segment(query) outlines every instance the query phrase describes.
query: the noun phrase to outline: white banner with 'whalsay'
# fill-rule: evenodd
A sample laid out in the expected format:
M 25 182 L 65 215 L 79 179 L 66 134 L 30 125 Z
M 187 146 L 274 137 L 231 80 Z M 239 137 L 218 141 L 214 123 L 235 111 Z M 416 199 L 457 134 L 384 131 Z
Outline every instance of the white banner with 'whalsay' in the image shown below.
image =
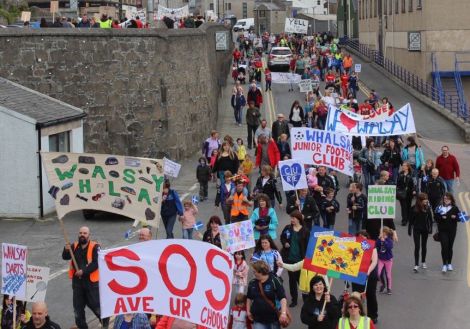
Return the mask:
M 416 129 L 412 110 L 409 103 L 390 115 L 379 115 L 384 120 L 378 121 L 374 118 L 369 118 L 365 120 L 356 120 L 359 119 L 355 114 L 353 118 L 350 113 L 345 113 L 339 108 L 330 106 L 328 113 L 326 125 L 326 131 L 337 132 L 349 135 L 358 136 L 385 136 L 400 135 L 416 133 Z
M 292 150 L 292 158 L 304 164 L 312 164 L 318 166 L 325 166 L 334 170 L 350 176 L 353 175 L 353 151 L 350 137 L 341 133 L 336 133 L 310 128 L 291 128 Z

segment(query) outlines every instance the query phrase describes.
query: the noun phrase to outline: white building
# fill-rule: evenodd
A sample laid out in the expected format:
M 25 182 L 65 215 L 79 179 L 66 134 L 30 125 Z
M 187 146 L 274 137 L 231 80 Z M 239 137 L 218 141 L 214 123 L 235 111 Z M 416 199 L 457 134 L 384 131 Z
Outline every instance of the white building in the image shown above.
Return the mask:
M 70 152 L 83 153 L 83 119 L 86 114 L 80 109 L 0 77 L 0 180 L 2 184 L 2 191 L 0 201 L 0 217 L 15 218 L 39 218 L 56 210 L 53 198 L 48 194 L 49 186 L 45 172 L 41 162 L 39 152 L 44 151 Z

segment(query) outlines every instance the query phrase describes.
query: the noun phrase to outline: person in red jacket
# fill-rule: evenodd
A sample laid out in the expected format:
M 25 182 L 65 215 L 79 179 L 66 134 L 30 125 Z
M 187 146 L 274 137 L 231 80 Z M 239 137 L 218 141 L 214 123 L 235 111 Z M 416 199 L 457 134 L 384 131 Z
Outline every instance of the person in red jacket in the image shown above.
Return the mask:
M 460 171 L 459 164 L 455 156 L 449 153 L 449 147 L 445 145 L 441 147 L 442 154 L 437 157 L 435 166 L 439 171 L 440 176 L 442 177 L 446 184 L 447 192 L 453 193 L 453 189 L 454 181 L 459 184 Z
M 262 134 L 259 138 L 259 142 L 257 147 L 256 160 L 256 166 L 260 168 L 264 165 L 268 165 L 275 168 L 280 160 L 280 153 L 276 143 L 272 138 L 268 139 L 267 135 Z
M 232 54 L 233 55 L 233 59 L 234 63 L 239 64 L 239 60 L 241 59 L 241 53 L 238 48 L 235 48 L 235 49 Z
M 349 79 L 349 75 L 344 71 L 340 78 L 341 84 L 342 97 L 345 98 L 347 98 L 348 87 Z

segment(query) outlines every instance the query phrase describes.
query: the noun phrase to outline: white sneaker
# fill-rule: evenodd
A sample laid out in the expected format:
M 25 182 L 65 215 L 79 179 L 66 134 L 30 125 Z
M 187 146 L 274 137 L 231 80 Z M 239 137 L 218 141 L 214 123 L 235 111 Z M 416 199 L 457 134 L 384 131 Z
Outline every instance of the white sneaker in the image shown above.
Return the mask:
M 413 270 L 415 273 L 419 273 L 418 272 L 419 267 L 418 266 L 414 266 Z
M 443 265 L 442 269 L 442 273 L 446 273 L 447 271 L 447 265 Z
M 427 269 L 427 267 L 426 263 L 423 262 L 421 267 L 424 269 Z
M 453 271 L 453 268 L 451 264 L 448 264 L 447 267 L 448 272 L 449 271 Z

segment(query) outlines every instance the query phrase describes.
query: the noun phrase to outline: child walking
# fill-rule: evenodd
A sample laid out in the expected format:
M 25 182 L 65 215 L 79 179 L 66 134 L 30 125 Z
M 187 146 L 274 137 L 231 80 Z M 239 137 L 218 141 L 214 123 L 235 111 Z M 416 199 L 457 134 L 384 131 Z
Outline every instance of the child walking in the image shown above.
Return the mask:
M 240 162 L 240 164 L 242 164 L 246 157 L 247 151 L 246 153 L 246 149 L 241 138 L 237 138 L 237 143 L 238 147 L 237 156 Z
M 235 262 L 233 279 L 234 291 L 238 293 L 245 293 L 248 281 L 248 273 L 249 267 L 246 261 L 245 255 L 243 251 L 238 251 L 234 253 L 234 258 Z
M 196 174 L 196 176 L 200 186 L 199 193 L 200 200 L 201 202 L 208 199 L 208 184 L 211 179 L 212 175 L 212 171 L 210 167 L 210 166 L 207 165 L 207 162 L 205 157 L 201 157 L 200 159 L 199 157 L 199 163 L 197 167 Z
M 251 329 L 252 327 L 251 323 L 247 315 L 246 308 L 247 310 L 246 304 L 247 296 L 241 293 L 238 293 L 235 298 L 235 305 L 231 308 L 230 312 L 230 316 L 228 325 L 227 329 Z
M 331 188 L 327 188 L 325 192 L 326 197 L 322 201 L 320 205 L 320 210 L 324 223 L 323 223 L 325 228 L 333 229 L 335 224 L 336 213 L 338 213 L 340 209 L 340 205 L 335 198 L 335 190 Z
M 392 277 L 393 255 L 392 251 L 393 247 L 393 231 L 385 225 L 376 243 L 376 246 L 378 254 L 378 272 L 381 282 L 380 293 L 384 293 L 387 287 L 386 293 L 391 296 L 392 292 Z M 382 275 L 382 272 L 385 268 L 385 275 Z
M 192 237 L 194 226 L 196 222 L 196 216 L 198 212 L 198 208 L 189 200 L 184 200 L 183 202 L 184 212 L 183 210 L 183 215 L 179 217 L 179 219 L 182 225 L 182 231 L 183 239 L 192 239 Z

